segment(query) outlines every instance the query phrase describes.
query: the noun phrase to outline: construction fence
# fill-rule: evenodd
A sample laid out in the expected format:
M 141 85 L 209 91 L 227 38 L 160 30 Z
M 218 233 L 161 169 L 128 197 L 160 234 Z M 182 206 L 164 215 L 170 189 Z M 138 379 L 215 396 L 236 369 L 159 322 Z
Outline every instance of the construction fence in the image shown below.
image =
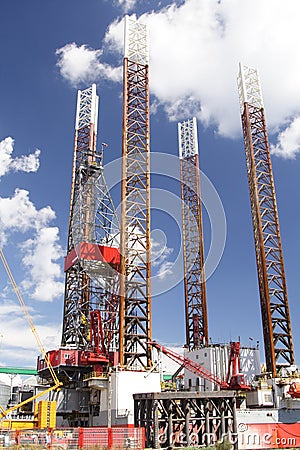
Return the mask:
M 112 449 L 116 448 L 121 449 L 134 449 L 141 450 L 145 448 L 145 432 L 144 428 L 131 428 L 115 427 L 111 428 L 99 427 L 93 428 L 67 428 L 51 430 L 51 431 L 38 429 L 13 431 L 9 430 L 0 430 L 0 449 L 7 448 L 30 449 L 49 448 L 56 450 L 76 450 L 80 449 L 85 450 Z

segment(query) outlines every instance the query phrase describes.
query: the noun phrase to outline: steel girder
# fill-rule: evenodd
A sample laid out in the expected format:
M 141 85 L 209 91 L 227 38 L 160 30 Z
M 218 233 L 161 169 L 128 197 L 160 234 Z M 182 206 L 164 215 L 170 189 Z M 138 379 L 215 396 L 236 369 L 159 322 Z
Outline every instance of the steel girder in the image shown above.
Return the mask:
M 205 264 L 202 219 L 201 195 L 200 190 L 200 172 L 199 168 L 197 130 L 196 118 L 178 124 L 180 164 L 181 193 L 182 203 L 182 225 L 184 268 L 185 313 L 186 319 L 186 343 L 189 349 L 192 350 L 208 344 L 208 324 L 206 294 L 206 285 L 204 265 Z
M 77 259 L 66 270 L 62 346 L 70 346 L 79 350 L 88 350 L 92 344 L 91 339 L 91 321 L 90 312 L 99 310 L 102 322 L 100 327 L 103 334 L 102 348 L 115 351 L 118 347 L 118 339 L 119 275 L 115 268 L 104 262 L 96 259 L 87 259 L 77 250 L 81 243 L 86 243 L 110 246 L 118 246 L 119 228 L 116 214 L 110 194 L 104 176 L 102 163 L 103 153 L 103 146 L 98 153 L 96 149 L 96 135 L 98 111 L 98 101 L 95 84 L 92 87 L 78 93 L 78 97 L 76 117 L 75 142 L 71 194 L 68 245 L 68 254 L 75 250 Z
M 146 435 L 146 447 L 155 448 L 174 446 L 191 446 L 200 447 L 213 445 L 222 440 L 229 439 L 237 449 L 236 399 L 236 394 L 232 391 L 221 391 L 217 393 L 212 392 L 206 393 L 177 392 L 173 393 L 135 394 L 134 399 L 135 426 L 145 427 Z
M 152 339 L 151 324 L 150 260 L 150 175 L 149 96 L 147 36 L 146 27 L 138 22 L 127 17 L 125 36 L 124 80 L 123 116 L 122 181 L 121 257 L 120 336 L 120 364 L 130 369 L 146 369 L 152 365 L 150 347 L 148 343 Z
M 281 366 L 287 366 L 295 364 L 294 352 L 286 282 L 275 190 L 266 124 L 259 80 L 256 70 L 245 67 L 241 67 L 239 78 L 239 86 L 241 102 L 242 123 L 246 156 L 255 246 L 264 339 L 266 362 L 267 370 L 275 376 Z

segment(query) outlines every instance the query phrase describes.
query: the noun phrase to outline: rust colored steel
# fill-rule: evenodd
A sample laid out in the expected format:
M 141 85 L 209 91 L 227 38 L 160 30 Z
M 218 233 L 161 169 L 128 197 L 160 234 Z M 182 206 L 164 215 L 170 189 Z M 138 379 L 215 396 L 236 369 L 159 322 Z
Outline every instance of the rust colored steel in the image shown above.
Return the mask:
M 199 167 L 198 154 L 180 158 L 181 191 L 182 205 L 182 225 L 184 268 L 185 315 L 186 319 L 186 344 L 190 351 L 208 344 L 208 324 L 206 294 L 206 285 L 204 267 L 204 250 L 200 185 L 200 172 Z
M 263 329 L 266 361 L 267 370 L 276 376 L 280 367 L 295 364 L 287 290 L 283 256 L 275 191 L 267 130 L 263 106 L 245 98 L 243 106 L 241 103 L 242 113 L 242 123 L 246 156 L 255 246 Z
M 150 341 L 152 337 L 151 309 L 150 268 L 150 161 L 149 122 L 149 96 L 148 63 L 147 55 L 142 48 L 146 43 L 146 35 L 145 28 L 142 24 L 127 17 L 126 32 L 128 46 L 124 60 L 123 138 L 123 146 L 122 150 L 123 162 L 122 169 L 121 254 L 120 307 L 120 331 L 119 335 L 120 343 L 119 350 L 120 364 L 129 369 L 136 369 L 145 370 L 152 365 Z

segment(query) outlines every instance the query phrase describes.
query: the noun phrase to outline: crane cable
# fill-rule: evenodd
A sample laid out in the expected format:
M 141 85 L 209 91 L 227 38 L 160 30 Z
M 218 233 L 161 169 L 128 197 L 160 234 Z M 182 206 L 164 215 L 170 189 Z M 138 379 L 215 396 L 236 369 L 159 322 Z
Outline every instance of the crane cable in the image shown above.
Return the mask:
M 32 319 L 22 297 L 21 293 L 15 281 L 7 261 L 4 254 L 1 245 L 0 247 L 0 257 L 9 278 L 12 285 L 14 291 L 18 299 L 27 321 L 29 325 L 30 329 L 33 334 L 35 338 L 39 348 L 46 363 L 55 385 L 58 387 L 62 384 L 58 379 L 56 374 L 50 362 L 49 358 L 47 354 L 40 338 L 38 334 Z

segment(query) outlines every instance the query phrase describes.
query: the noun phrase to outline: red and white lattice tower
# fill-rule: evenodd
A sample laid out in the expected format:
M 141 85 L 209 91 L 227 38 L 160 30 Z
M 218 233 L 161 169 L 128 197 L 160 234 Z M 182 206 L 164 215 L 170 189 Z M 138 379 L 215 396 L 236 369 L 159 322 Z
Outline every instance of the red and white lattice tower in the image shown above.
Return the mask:
M 104 177 L 102 161 L 104 145 L 99 152 L 96 147 L 98 108 L 98 97 L 96 93 L 96 87 L 94 83 L 91 88 L 78 92 L 75 131 L 75 139 L 69 221 L 68 250 L 65 260 L 65 271 L 66 275 L 62 340 L 62 347 L 73 348 L 87 353 L 82 355 L 92 354 L 95 362 L 107 359 L 108 351 L 116 351 L 118 347 L 118 288 L 119 278 L 118 274 L 119 262 L 118 238 L 119 230 L 117 218 L 111 197 Z M 81 360 L 88 364 L 88 359 L 84 360 L 84 355 Z
M 206 298 L 206 286 L 204 266 L 205 259 L 204 252 L 201 199 L 200 186 L 200 176 L 198 150 L 197 124 L 195 118 L 178 123 L 179 156 L 180 160 L 180 172 L 182 207 L 182 225 L 184 268 L 185 315 L 186 317 L 186 344 L 189 350 L 193 350 L 202 346 L 208 345 L 208 324 Z
M 269 146 L 262 95 L 259 77 L 257 70 L 240 64 L 238 79 L 239 96 L 247 166 L 255 245 L 264 341 L 267 370 L 275 376 L 281 366 L 294 364 L 295 362 L 286 282 L 278 215 Z
M 152 366 L 151 349 L 149 342 L 152 338 L 151 323 L 150 259 L 150 164 L 149 87 L 148 75 L 149 63 L 147 29 L 145 25 L 134 19 L 126 16 L 125 21 L 124 89 L 123 98 L 122 188 L 121 197 L 122 201 L 121 222 L 121 264 L 120 299 L 120 364 L 129 369 L 146 369 Z

